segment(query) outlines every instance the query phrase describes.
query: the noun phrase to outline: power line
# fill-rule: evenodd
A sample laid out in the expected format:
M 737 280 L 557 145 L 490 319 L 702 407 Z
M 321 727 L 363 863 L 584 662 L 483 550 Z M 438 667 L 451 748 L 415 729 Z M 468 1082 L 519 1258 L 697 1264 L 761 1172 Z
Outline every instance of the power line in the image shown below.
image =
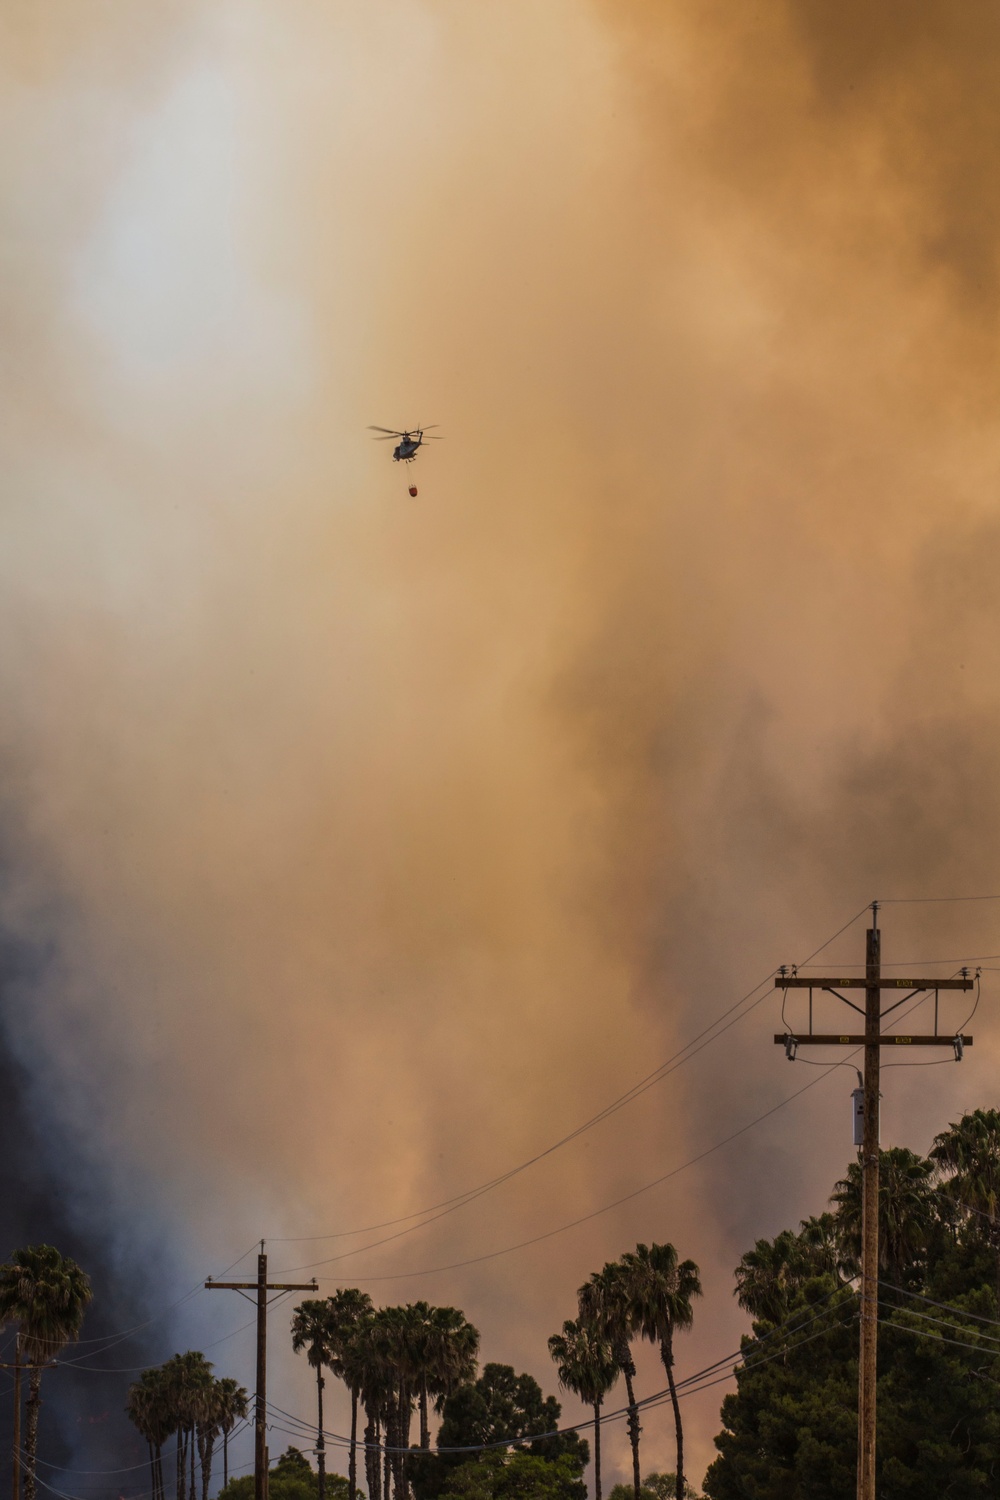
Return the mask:
M 997 1351 L 989 1346 L 972 1344 L 948 1338 L 942 1335 L 932 1333 L 884 1318 L 878 1318 L 879 1326 L 909 1333 L 915 1336 L 966 1349 L 976 1353 L 990 1355 L 997 1358 Z
M 424 1222 L 413 1226 L 417 1230 L 450 1212 L 462 1207 L 533 1166 L 626 1106 L 667 1076 L 755 1009 L 770 994 L 765 988 L 775 971 L 769 974 L 656 1069 L 592 1117 L 540 1152 L 493 1178 L 440 1203 L 398 1218 L 361 1229 L 301 1237 L 269 1237 L 269 1243 L 306 1243 L 349 1237 L 390 1227 L 419 1218 Z M 740 1015 L 736 1016 L 700 1047 L 694 1045 L 762 990 L 762 995 Z M 356 1254 L 400 1236 L 396 1235 L 346 1253 Z
M 490 1180 L 438 1204 L 395 1219 L 358 1229 L 317 1236 L 297 1237 L 275 1237 L 273 1243 L 302 1243 L 333 1238 L 343 1238 L 392 1226 L 419 1218 L 423 1221 L 411 1227 L 416 1230 L 434 1221 L 428 1214 L 441 1217 L 437 1210 L 458 1208 L 516 1176 L 630 1103 L 712 1042 L 752 1012 L 767 996 L 768 991 L 757 995 L 774 975 L 774 970 L 725 1010 L 669 1058 L 603 1109 L 541 1152 Z M 489 1256 L 479 1257 L 450 1266 L 434 1269 L 443 1271 L 511 1252 L 566 1230 L 602 1213 L 666 1180 L 729 1142 L 774 1111 L 767 1112 L 742 1130 L 712 1147 L 707 1152 L 622 1199 L 559 1229 L 516 1246 L 508 1247 Z M 92 1339 L 79 1340 L 76 1344 L 101 1344 L 107 1350 L 136 1333 L 140 1332 L 190 1300 L 204 1288 L 201 1283 L 171 1304 L 154 1314 L 144 1322 L 127 1329 Z M 803 967 L 824 950 L 855 923 L 867 908 L 862 908 L 801 962 L 799 967 Z M 326 1265 L 389 1242 L 400 1236 L 391 1236 L 372 1244 L 359 1247 L 343 1256 L 332 1257 L 312 1264 L 316 1266 Z M 97 1373 L 136 1373 L 147 1366 L 124 1367 L 114 1370 L 103 1370 L 67 1360 L 60 1363 Z M 219 1274 L 217 1280 L 233 1269 L 254 1250 L 256 1242 Z M 371 1280 L 391 1280 L 400 1278 L 383 1276 L 367 1278 Z M 242 1330 L 238 1329 L 214 1343 L 221 1343 Z M 752 999 L 752 1004 L 741 1014 L 735 1014 Z M 402 1273 L 407 1277 L 435 1272 Z M 797 1095 L 793 1095 L 774 1108 L 780 1108 Z M 728 1020 L 728 1025 L 722 1027 L 721 1023 Z M 102 1352 L 94 1348 L 93 1353 Z
M 66 1367 L 88 1373 L 113 1374 L 125 1374 L 140 1373 L 151 1367 L 149 1363 L 134 1367 L 115 1367 L 105 1368 L 86 1365 L 72 1360 L 58 1360 L 59 1367 Z M 205 1345 L 203 1351 L 212 1349 L 254 1326 L 254 1319 L 219 1338 Z M 104 1351 L 95 1351 L 99 1353 Z
M 440 1217 L 438 1210 L 451 1210 L 461 1207 L 526 1170 L 620 1110 L 703 1049 L 695 1044 L 706 1038 L 702 1046 L 709 1045 L 763 1002 L 769 992 L 765 990 L 742 1015 L 733 1015 L 768 984 L 777 971 L 773 968 L 761 980 L 654 1070 L 597 1113 L 545 1149 L 495 1177 L 440 1203 L 398 1218 L 355 1230 L 332 1232 L 328 1234 L 296 1237 L 268 1237 L 270 1243 L 303 1243 L 348 1237 L 389 1227 L 431 1214 Z M 866 905 L 809 955 L 798 967 L 804 967 L 853 925 L 868 910 Z M 714 1036 L 708 1035 L 731 1016 L 732 1020 Z M 373 1245 L 359 1248 L 349 1254 L 360 1253 Z
M 204 1289 L 203 1280 L 175 1301 L 151 1316 L 145 1321 L 126 1329 L 90 1339 L 79 1339 L 74 1341 L 74 1347 L 101 1343 L 110 1348 L 139 1332 L 143 1331 L 161 1318 L 180 1307 Z M 244 1260 L 256 1247 L 256 1241 L 218 1275 L 217 1279 L 226 1275 Z M 92 1350 L 93 1354 L 103 1351 Z
M 969 896 L 906 898 L 879 898 L 878 902 L 879 906 L 891 904 L 926 904 L 957 903 L 983 901 L 1000 901 L 1000 895 L 971 895 Z
M 949 1311 L 959 1316 L 991 1326 L 1000 1328 L 1000 1321 L 967 1311 L 936 1300 L 916 1292 L 900 1288 L 886 1282 L 880 1281 L 879 1285 L 883 1288 L 920 1301 L 939 1309 Z
M 833 1063 L 826 1071 L 749 1122 L 679 1166 L 674 1168 L 616 1200 L 556 1228 L 509 1246 L 456 1262 L 423 1270 L 377 1275 L 366 1275 L 360 1278 L 368 1282 L 400 1280 L 454 1270 L 503 1256 L 549 1239 L 602 1215 L 666 1182 L 714 1153 L 746 1133 L 821 1082 L 839 1065 Z M 274 1274 L 282 1275 L 323 1266 L 344 1258 L 338 1257 L 285 1269 Z
M 740 1350 L 675 1383 L 677 1395 L 688 1395 L 732 1377 L 734 1370 L 715 1379 L 720 1366 L 732 1364 L 744 1369 L 753 1369 L 780 1357 L 830 1331 L 830 1325 L 805 1338 L 782 1344 L 774 1353 L 758 1359 L 746 1359 L 748 1344 L 758 1347 L 779 1336 L 799 1332 L 832 1310 L 825 1305 L 837 1294 L 848 1291 L 850 1283 L 836 1287 L 821 1299 L 821 1305 L 810 1316 L 790 1328 L 780 1324 L 766 1334 L 745 1340 Z M 546 1432 L 525 1434 L 482 1444 L 439 1447 L 430 1451 L 438 1453 L 478 1452 L 552 1438 L 594 1426 L 594 1418 L 590 1418 Z M 310 1436 L 317 1431 L 316 1423 L 287 1412 L 268 1401 L 267 1409 L 296 1424 L 299 1431 L 284 1430 L 293 1436 Z M 671 1398 L 669 1385 L 636 1402 L 636 1409 L 651 1409 Z M 381 1443 L 369 1444 L 359 1439 L 354 1447 L 385 1452 L 411 1453 L 412 1448 L 396 1448 Z M 351 1439 L 323 1428 L 323 1437 L 334 1446 L 350 1448 Z M 600 1416 L 601 1425 L 627 1417 L 630 1408 L 626 1405 Z M 840 1307 L 851 1310 L 851 1319 L 857 1315 L 846 1297 Z
M 556 1236 L 593 1219 L 650 1190 L 686 1170 L 748 1131 L 822 1081 L 844 1064 L 835 1062 L 826 1066 L 819 1076 L 733 1133 L 686 1162 L 619 1199 L 557 1228 L 513 1245 L 454 1263 L 418 1271 L 373 1275 L 364 1275 L 358 1278 L 368 1282 L 393 1281 L 429 1275 L 462 1268 L 517 1251 Z M 312 1269 L 333 1263 L 346 1257 L 338 1256 L 325 1260 L 287 1269 L 275 1274 L 289 1274 L 293 1271 Z M 924 1002 L 922 998 L 902 1013 L 903 1020 Z
M 63 1473 L 87 1477 L 108 1476 L 121 1473 L 131 1472 L 149 1467 L 149 1460 L 147 1459 L 138 1464 L 105 1470 L 93 1471 L 76 1470 L 54 1464 L 36 1456 L 35 1462 L 50 1469 Z M 242 1419 L 228 1435 L 229 1442 L 251 1425 L 248 1419 Z M 22 1457 L 27 1457 L 22 1447 Z
M 948 1329 L 952 1332 L 963 1332 L 975 1334 L 977 1330 L 964 1328 L 952 1321 L 942 1320 L 912 1308 L 901 1308 L 907 1315 Z M 987 1334 L 980 1334 L 979 1337 L 987 1341 L 979 1347 L 1000 1354 L 1000 1343 L 994 1338 Z M 886 1320 L 880 1320 L 888 1326 L 908 1326 L 901 1324 L 896 1324 L 892 1319 Z

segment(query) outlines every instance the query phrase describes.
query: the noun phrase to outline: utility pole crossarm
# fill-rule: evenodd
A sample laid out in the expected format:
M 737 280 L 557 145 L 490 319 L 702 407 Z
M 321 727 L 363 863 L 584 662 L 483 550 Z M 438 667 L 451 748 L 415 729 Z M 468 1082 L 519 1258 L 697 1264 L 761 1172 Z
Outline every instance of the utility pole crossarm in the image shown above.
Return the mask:
M 209 1278 L 204 1284 L 207 1289 L 258 1290 L 258 1282 L 221 1282 Z M 300 1284 L 289 1284 L 267 1283 L 266 1289 L 270 1291 L 299 1291 L 318 1290 L 318 1283 L 315 1278 L 311 1282 Z
M 921 1035 L 883 1033 L 879 1040 L 879 1046 L 900 1046 L 905 1045 L 928 1046 L 954 1046 L 956 1041 L 961 1041 L 964 1047 L 973 1045 L 973 1035 L 958 1033 L 953 1035 L 944 1033 Z M 775 1044 L 784 1045 L 793 1040 L 798 1046 L 865 1045 L 867 1040 L 865 1034 L 829 1034 L 788 1032 L 774 1035 Z
M 775 976 L 774 983 L 776 988 L 824 989 L 837 988 L 853 988 L 866 989 L 872 986 L 869 981 L 861 977 L 819 977 L 811 978 L 788 974 Z M 877 983 L 879 989 L 948 990 L 971 990 L 976 982 L 970 977 L 943 979 L 884 978 L 880 976 Z

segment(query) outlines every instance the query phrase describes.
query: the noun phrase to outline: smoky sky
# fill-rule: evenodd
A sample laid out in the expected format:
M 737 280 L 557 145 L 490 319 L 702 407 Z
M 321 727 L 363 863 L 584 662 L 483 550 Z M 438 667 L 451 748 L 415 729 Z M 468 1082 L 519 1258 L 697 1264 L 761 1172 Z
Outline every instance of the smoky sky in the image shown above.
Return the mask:
M 9 1230 L 78 1244 L 111 1308 L 162 1310 L 266 1236 L 273 1270 L 462 1306 L 483 1332 L 483 1351 L 554 1384 L 544 1349 L 588 1273 L 638 1240 L 670 1240 L 701 1263 L 706 1292 L 680 1358 L 691 1371 L 734 1349 L 744 1325 L 732 1298 L 731 1268 L 750 1242 L 820 1210 L 848 1158 L 851 1072 L 842 1070 L 672 1180 L 560 1235 L 537 1240 L 703 1153 L 812 1079 L 772 1045 L 780 1014 L 771 999 L 634 1104 L 494 1192 L 425 1226 L 347 1235 L 439 1203 L 541 1151 L 648 1072 L 781 962 L 801 961 L 874 899 L 997 894 L 997 182 L 997 13 L 989 4 L 753 5 L 421 0 L 260 7 L 11 1 L 4 11 L 4 508 L 0 571 L 5 935 L 32 962 L 8 984 L 3 1017 L 11 1072 Z M 964 1108 L 992 1104 L 990 971 L 973 1048 L 963 1067 L 887 1073 L 883 1136 L 922 1148 Z M 887 905 L 883 957 L 950 968 L 1000 951 L 993 903 Z M 123 1367 L 192 1346 L 252 1385 L 246 1319 L 220 1295 L 193 1297 L 147 1333 Z M 424 422 L 445 436 L 404 475 L 365 428 Z M 284 1409 L 309 1414 L 309 1384 L 274 1330 L 274 1388 Z M 698 1469 L 710 1460 L 720 1391 L 692 1400 L 689 1421 Z M 668 1424 L 651 1411 L 644 1432 L 648 1467 L 672 1468 Z M 816 961 L 861 960 L 863 918 Z M 65 1462 L 98 1469 L 85 1442 Z

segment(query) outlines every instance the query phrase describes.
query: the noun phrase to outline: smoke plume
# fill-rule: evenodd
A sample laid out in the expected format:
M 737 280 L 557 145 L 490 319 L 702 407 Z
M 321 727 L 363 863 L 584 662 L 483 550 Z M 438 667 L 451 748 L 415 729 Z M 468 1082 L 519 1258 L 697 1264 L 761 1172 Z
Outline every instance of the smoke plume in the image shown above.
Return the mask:
M 770 1000 L 636 1103 L 471 1206 L 419 1226 L 309 1242 L 418 1213 L 534 1155 L 619 1095 L 781 962 L 802 961 L 872 899 L 997 894 L 996 322 L 1000 19 L 986 3 L 705 5 L 518 0 L 167 4 L 152 14 L 105 0 L 15 0 L 3 26 L 6 348 L 0 650 L 4 933 L 29 960 L 5 986 L 3 1044 L 33 1136 L 13 1138 L 14 1205 L 47 1181 L 59 1211 L 8 1210 L 7 1237 L 67 1235 L 92 1257 L 104 1305 L 155 1312 L 134 1362 L 192 1345 L 252 1386 L 243 1311 L 221 1293 L 163 1309 L 266 1236 L 273 1270 L 366 1287 L 377 1300 L 454 1302 L 483 1330 L 483 1352 L 556 1383 L 545 1351 L 588 1273 L 638 1240 L 670 1240 L 702 1265 L 706 1295 L 679 1355 L 686 1374 L 736 1348 L 741 1329 L 730 1269 L 750 1242 L 818 1211 L 849 1157 L 849 1072 L 841 1072 L 660 1187 L 518 1252 L 482 1258 L 581 1218 L 703 1153 L 809 1081 L 772 1046 L 779 1008 Z M 963 1108 L 991 1102 L 988 1006 L 964 1069 L 887 1074 L 883 1136 L 921 1148 Z M 998 948 L 993 903 L 887 906 L 883 957 L 952 967 Z M 410 472 L 367 438 L 369 425 L 441 424 Z M 272 1331 L 276 1404 L 309 1416 L 309 1378 L 283 1349 L 279 1309 Z M 62 1410 L 64 1450 L 81 1469 L 94 1450 L 67 1435 L 81 1403 L 120 1405 L 121 1382 L 95 1374 Z M 717 1426 L 718 1388 L 691 1402 L 690 1434 L 699 1473 Z M 655 1410 L 644 1420 L 647 1467 L 673 1467 L 669 1423 Z M 816 961 L 858 962 L 861 919 Z

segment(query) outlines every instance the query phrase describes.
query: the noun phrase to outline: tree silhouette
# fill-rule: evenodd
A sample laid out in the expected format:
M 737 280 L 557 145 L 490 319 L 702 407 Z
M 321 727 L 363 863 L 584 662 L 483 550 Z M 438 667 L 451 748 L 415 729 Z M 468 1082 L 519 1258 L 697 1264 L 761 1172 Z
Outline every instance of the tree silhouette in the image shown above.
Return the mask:
M 639 1243 L 634 1251 L 623 1256 L 622 1260 L 629 1283 L 634 1324 L 643 1338 L 658 1345 L 670 1392 L 675 1424 L 676 1458 L 676 1483 L 679 1495 L 684 1495 L 683 1428 L 673 1369 L 674 1365 L 673 1338 L 676 1331 L 690 1328 L 693 1321 L 692 1299 L 702 1294 L 698 1266 L 691 1260 L 679 1261 L 676 1249 L 670 1243 L 647 1245 Z
M 30 1369 L 24 1454 L 24 1500 L 35 1500 L 37 1440 L 41 1401 L 40 1388 L 43 1368 L 53 1362 L 67 1343 L 78 1338 L 84 1315 L 92 1296 L 89 1279 L 78 1265 L 51 1246 L 43 1244 L 14 1251 L 9 1262 L 0 1266 L 0 1325 L 16 1322 L 21 1336 L 21 1356 Z
M 976 1215 L 983 1223 L 983 1234 L 995 1257 L 997 1307 L 1000 1308 L 1000 1111 L 993 1109 L 976 1109 L 936 1137 L 929 1157 L 937 1166 L 942 1179 L 942 1191 L 951 1198 L 965 1218 Z
M 595 1500 L 602 1500 L 601 1455 L 601 1407 L 605 1396 L 612 1388 L 621 1372 L 609 1340 L 592 1324 L 579 1319 L 564 1322 L 562 1332 L 549 1338 L 548 1345 L 551 1357 L 555 1361 L 560 1385 L 576 1394 L 582 1402 L 592 1407 L 594 1415 Z
M 632 1455 L 634 1500 L 640 1500 L 639 1436 L 641 1431 L 634 1391 L 635 1366 L 631 1354 L 630 1341 L 637 1328 L 634 1316 L 632 1291 L 629 1273 L 621 1262 L 607 1262 L 600 1272 L 592 1273 L 590 1280 L 578 1290 L 579 1318 L 598 1331 L 610 1344 L 626 1385 L 628 1416 L 627 1425 Z
M 330 1363 L 334 1355 L 330 1300 L 306 1300 L 295 1309 L 291 1326 L 293 1350 L 297 1353 L 306 1350 L 308 1363 L 315 1369 L 317 1382 L 317 1440 L 316 1444 L 319 1500 L 326 1500 L 325 1469 L 325 1441 L 323 1423 L 323 1396 L 324 1384 L 323 1371 Z

